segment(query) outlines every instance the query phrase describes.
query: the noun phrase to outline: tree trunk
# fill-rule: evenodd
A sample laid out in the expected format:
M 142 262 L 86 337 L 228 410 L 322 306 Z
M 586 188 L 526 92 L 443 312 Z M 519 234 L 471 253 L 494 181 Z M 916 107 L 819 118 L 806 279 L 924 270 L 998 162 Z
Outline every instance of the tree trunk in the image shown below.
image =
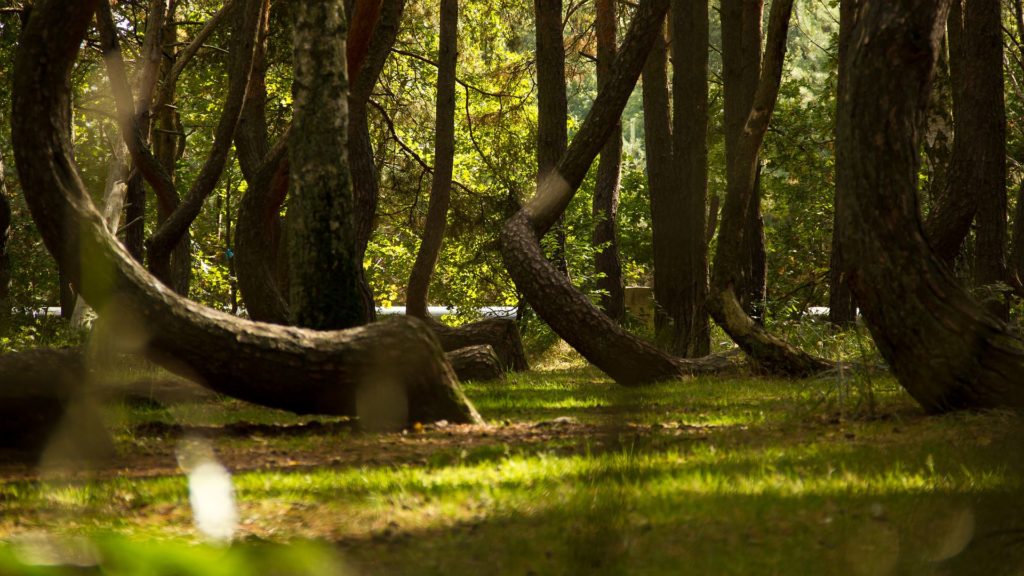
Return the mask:
M 437 58 L 438 68 L 436 91 L 436 108 L 434 169 L 424 232 L 408 282 L 406 301 L 406 313 L 422 319 L 427 317 L 429 287 L 440 252 L 445 233 L 451 193 L 455 151 L 455 92 L 458 45 L 458 0 L 441 0 L 439 45 Z
M 300 136 L 291 141 L 289 148 L 291 202 L 289 206 L 289 245 L 292 319 L 296 325 L 323 330 L 359 326 L 367 322 L 359 281 L 362 262 L 357 260 L 355 229 L 353 214 L 354 202 L 347 160 L 348 79 L 346 74 L 344 9 L 341 0 L 324 0 L 298 5 L 295 33 L 294 76 L 294 129 Z
M 429 319 L 427 321 L 440 341 L 442 348 L 447 352 L 457 351 L 462 348 L 483 345 L 491 346 L 504 371 L 528 371 L 529 366 L 521 340 L 519 328 L 515 320 L 503 318 L 490 318 L 456 327 L 450 327 Z
M 712 317 L 748 355 L 764 369 L 771 372 L 795 376 L 809 375 L 829 368 L 829 362 L 802 352 L 770 334 L 744 311 L 737 290 L 750 286 L 750 259 L 745 236 L 751 233 L 750 221 L 759 165 L 758 154 L 770 121 L 780 86 L 788 27 L 793 4 L 792 0 L 777 0 L 771 7 L 764 62 L 754 96 L 740 131 L 728 128 L 729 122 L 736 122 L 734 111 L 728 118 L 726 135 L 733 134 L 732 154 L 727 153 L 727 190 L 721 217 L 719 239 L 715 256 L 708 305 Z M 727 2 L 723 7 L 723 24 L 728 21 Z
M 98 1 L 92 0 L 70 3 L 59 0 L 38 1 L 16 57 L 12 132 L 17 164 L 30 209 L 47 235 L 43 240 L 54 251 L 69 244 L 66 230 L 52 224 L 54 214 L 73 214 L 78 220 L 82 248 L 90 257 L 89 275 L 81 285 L 82 294 L 103 318 L 133 326 L 140 338 L 132 342 L 166 365 L 189 375 L 211 389 L 244 400 L 298 412 L 361 416 L 367 426 L 444 419 L 455 422 L 482 422 L 464 396 L 434 337 L 418 320 L 402 319 L 344 331 L 314 331 L 246 321 L 198 305 L 157 286 L 153 277 L 132 261 L 103 225 L 77 174 L 66 133 L 71 68 Z M 338 16 L 315 23 L 340 21 Z
M 1001 290 L 1008 280 L 1006 254 L 1008 209 L 1007 205 L 1006 122 L 1004 95 L 1002 27 L 1001 1 L 965 0 L 964 11 L 964 35 L 970 58 L 966 66 L 969 70 L 971 84 L 969 105 L 978 107 L 970 112 L 973 123 L 958 130 L 958 137 L 968 138 L 966 149 L 970 151 L 975 178 L 970 182 L 979 198 L 976 216 L 975 267 L 974 284 L 986 291 L 985 303 L 990 312 L 1005 321 L 1009 321 L 1009 301 L 1006 293 Z
M 926 241 L 919 215 L 916 191 L 920 155 L 919 140 L 948 2 L 931 0 L 894 0 L 887 2 L 859 1 L 853 2 L 858 12 L 840 68 L 841 77 L 837 123 L 837 185 L 842 207 L 841 240 L 853 288 L 875 342 L 903 386 L 927 411 L 938 412 L 962 408 L 1002 406 L 1024 407 L 1024 389 L 1019 378 L 1024 365 L 1024 341 L 970 297 Z
M 0 151 L 0 336 L 6 335 L 11 327 L 12 302 L 10 297 L 11 279 L 11 263 L 8 248 L 12 214 L 5 181 L 5 174 L 2 151 Z
M 589 113 L 557 167 L 540 183 L 536 194 L 527 205 L 507 221 L 502 233 L 502 256 L 511 277 L 537 314 L 559 335 L 591 362 L 622 385 L 638 385 L 698 373 L 718 370 L 713 359 L 687 360 L 671 357 L 625 331 L 594 306 L 587 297 L 574 288 L 569 280 L 544 258 L 539 241 L 564 212 L 621 114 L 656 38 L 663 28 L 664 16 L 668 9 L 668 0 L 647 0 L 640 3 L 613 67 L 612 75 L 599 92 Z
M 754 151 L 752 156 L 740 152 L 745 126 L 753 104 L 761 73 L 761 54 L 763 0 L 724 0 L 721 6 L 723 91 L 727 182 L 735 182 L 745 188 L 744 228 L 742 236 L 735 237 L 740 241 L 734 291 L 744 309 L 760 324 L 765 294 L 763 222 L 760 207 L 759 177 L 750 180 L 751 164 L 758 175 L 760 168 L 759 149 Z
M 536 79 L 538 110 L 537 137 L 538 186 L 554 170 L 567 148 L 567 123 L 568 109 L 565 79 L 565 61 L 562 16 L 563 0 L 534 0 L 536 36 Z M 550 257 L 559 271 L 568 276 L 568 266 L 566 254 L 566 236 L 563 216 L 559 216 L 554 224 L 554 249 Z
M 478 381 L 485 381 L 499 379 L 504 376 L 505 371 L 492 347 L 488 345 L 477 345 L 458 349 L 446 354 L 449 361 L 461 381 L 473 380 Z
M 678 253 L 684 242 L 682 238 L 683 227 L 677 224 L 687 216 L 678 185 L 679 181 L 672 173 L 674 168 L 671 115 L 667 65 L 668 56 L 664 33 L 658 32 L 643 71 L 642 94 L 643 98 L 646 164 L 650 199 L 654 272 L 655 321 L 656 339 L 660 346 L 673 355 L 687 356 L 689 324 L 678 295 L 685 283 L 681 267 L 684 258 Z
M 176 1 L 171 1 L 169 5 L 161 36 L 163 41 L 160 71 L 164 87 L 163 93 L 166 99 L 158 109 L 154 110 L 156 125 L 151 138 L 154 156 L 174 183 L 177 162 L 180 152 L 179 147 L 184 141 L 177 135 L 182 131 L 175 104 L 176 90 L 176 81 L 169 76 L 177 60 L 177 51 L 175 45 L 178 40 L 178 29 L 175 17 Z M 188 297 L 191 280 L 192 259 L 189 235 L 187 231 L 169 252 L 167 265 L 168 274 L 166 281 L 175 292 Z M 157 218 L 158 227 L 168 220 L 173 212 L 171 205 L 164 203 L 158 203 Z M 157 254 L 157 260 L 163 257 Z
M 708 82 L 709 26 L 708 4 L 706 0 L 676 0 L 671 11 L 674 110 L 673 125 L 673 155 L 678 180 L 677 191 L 681 201 L 680 219 L 671 225 L 680 227 L 679 238 L 682 242 L 679 248 L 681 283 L 676 287 L 681 326 L 684 357 L 701 357 L 710 353 L 710 331 L 707 306 L 708 286 L 708 264 L 705 231 L 706 225 L 708 168 L 707 136 L 708 126 Z
M 367 113 L 367 104 L 397 38 L 406 0 L 385 0 L 378 8 L 379 0 L 358 0 L 355 16 L 357 20 L 357 37 L 347 45 L 349 62 L 358 62 L 358 74 L 353 74 L 354 80 L 349 98 L 350 113 L 349 136 L 349 160 L 354 190 L 356 209 L 355 220 L 358 258 L 362 261 L 375 226 L 376 209 L 379 195 L 379 178 L 370 137 Z M 373 294 L 364 272 L 360 282 L 362 288 L 364 306 L 370 319 L 377 317 Z M 361 31 L 369 28 L 371 18 L 374 22 L 368 45 L 362 46 L 367 36 Z
M 592 242 L 596 251 L 595 268 L 598 275 L 596 286 L 601 291 L 600 306 L 610 318 L 621 323 L 625 316 L 624 290 L 617 238 L 617 218 L 621 172 L 622 138 L 621 121 L 617 121 L 609 139 L 601 151 L 594 193 L 592 213 L 595 221 Z M 617 16 L 614 0 L 596 0 L 597 78 L 599 87 L 607 81 L 617 50 Z
M 972 187 L 965 186 L 968 168 L 965 164 L 970 154 L 965 148 L 966 140 L 956 138 L 961 129 L 970 130 L 961 124 L 968 121 L 967 115 L 968 96 L 965 91 L 968 86 L 967 55 L 964 35 L 963 0 L 955 0 L 950 3 L 946 28 L 949 54 L 949 70 L 954 137 L 945 188 L 935 190 L 930 209 L 925 220 L 926 237 L 938 256 L 952 269 L 968 234 L 977 209 L 977 198 Z
M 848 266 L 842 252 L 841 232 L 843 208 L 841 204 L 843 200 L 836 189 L 834 195 L 833 212 L 833 231 L 831 245 L 829 311 L 829 321 L 836 327 L 847 327 L 856 321 L 856 307 L 847 272 Z M 840 20 L 838 55 L 840 62 L 844 58 L 849 47 L 849 36 L 856 17 L 854 2 L 842 1 L 839 6 Z M 837 92 L 846 90 L 841 86 L 846 77 L 839 74 Z

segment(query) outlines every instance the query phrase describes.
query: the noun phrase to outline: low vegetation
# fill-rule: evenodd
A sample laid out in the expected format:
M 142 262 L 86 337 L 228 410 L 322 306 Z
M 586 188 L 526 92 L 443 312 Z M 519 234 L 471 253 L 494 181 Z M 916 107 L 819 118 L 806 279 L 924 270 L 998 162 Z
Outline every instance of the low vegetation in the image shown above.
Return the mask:
M 807 382 L 770 379 L 748 374 L 621 388 L 555 345 L 535 372 L 509 375 L 503 382 L 468 383 L 465 390 L 485 418 L 487 426 L 415 425 L 399 434 L 370 434 L 341 418 L 301 417 L 206 395 L 175 402 L 145 401 L 145 383 L 104 409 L 117 457 L 89 471 L 50 465 L 0 464 L 0 555 L 4 573 L 66 574 L 56 564 L 99 564 L 105 574 L 1015 573 L 1024 566 L 1024 421 L 1007 411 L 926 416 L 891 377 L 841 372 Z M 208 541 L 191 506 L 188 473 L 198 452 L 229 470 L 237 497 L 238 524 L 229 544 Z M 141 375 L 153 391 L 188 386 L 155 371 L 117 371 L 137 383 Z

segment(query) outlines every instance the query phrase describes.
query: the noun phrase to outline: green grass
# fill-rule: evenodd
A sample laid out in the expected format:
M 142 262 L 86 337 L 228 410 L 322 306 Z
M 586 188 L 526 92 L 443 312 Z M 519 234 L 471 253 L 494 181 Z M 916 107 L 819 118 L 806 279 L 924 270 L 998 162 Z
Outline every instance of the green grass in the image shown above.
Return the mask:
M 630 390 L 615 385 L 591 368 L 573 368 L 511 376 L 502 383 L 467 383 L 467 393 L 491 425 L 487 428 L 441 427 L 380 436 L 355 432 L 338 419 L 301 418 L 222 399 L 160 409 L 120 407 L 108 413 L 123 468 L 101 471 L 97 479 L 43 477 L 12 469 L 0 486 L 0 537 L 12 542 L 0 556 L 0 573 L 26 572 L 25 533 L 89 536 L 107 574 L 131 574 L 145 558 L 156 574 L 264 573 L 268 562 L 279 562 L 281 573 L 454 574 L 962 574 L 1019 574 L 1024 568 L 1024 427 L 1019 416 L 1001 412 L 925 416 L 891 379 L 857 377 L 801 381 L 707 378 Z M 189 508 L 187 480 L 173 463 L 177 441 L 170 428 L 145 429 L 155 420 L 208 434 L 221 460 L 233 470 L 241 520 L 238 544 L 226 548 L 200 546 Z M 304 556 L 276 544 L 303 542 Z

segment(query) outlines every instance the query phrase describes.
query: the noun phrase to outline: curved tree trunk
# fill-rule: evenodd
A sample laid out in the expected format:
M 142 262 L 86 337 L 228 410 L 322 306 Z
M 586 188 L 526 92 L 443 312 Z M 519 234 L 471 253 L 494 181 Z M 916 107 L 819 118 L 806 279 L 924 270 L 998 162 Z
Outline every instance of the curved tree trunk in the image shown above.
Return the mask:
M 750 258 L 745 237 L 751 233 L 750 220 L 759 165 L 758 154 L 772 114 L 780 86 L 787 35 L 793 0 L 777 0 L 771 7 L 764 63 L 752 102 L 745 117 L 742 131 L 736 133 L 729 161 L 726 196 L 722 210 L 718 247 L 715 255 L 708 306 L 712 317 L 748 355 L 768 371 L 795 376 L 809 375 L 829 368 L 831 363 L 803 352 L 770 334 L 744 311 L 737 290 L 750 285 L 749 272 Z
M 599 93 L 586 119 L 556 169 L 540 182 L 536 194 L 527 205 L 507 221 L 502 233 L 502 256 L 511 277 L 539 316 L 559 335 L 591 362 L 622 385 L 639 385 L 714 369 L 711 362 L 699 360 L 688 361 L 669 356 L 628 333 L 599 310 L 544 258 L 538 240 L 551 228 L 571 201 L 592 162 L 604 145 L 631 93 L 656 37 L 663 28 L 664 17 L 668 9 L 669 0 L 646 0 L 640 3 L 614 65 L 612 74 Z
M 619 120 L 601 151 L 594 193 L 592 213 L 595 221 L 592 242 L 596 250 L 595 269 L 599 276 L 596 285 L 601 292 L 601 307 L 611 319 L 621 322 L 625 316 L 624 290 L 617 235 L 617 218 L 621 172 L 622 138 L 621 122 Z M 617 50 L 617 15 L 614 0 L 598 0 L 596 4 L 597 76 L 599 86 L 607 81 Z
M 488 345 L 477 345 L 473 346 L 460 348 L 446 355 L 453 368 L 462 381 L 472 380 L 483 381 L 499 379 L 505 374 L 505 370 L 492 347 Z
M 435 138 L 434 169 L 423 236 L 411 271 L 406 294 L 406 313 L 419 318 L 427 318 L 429 287 L 441 249 L 445 233 L 451 194 L 455 151 L 455 93 L 458 46 L 458 0 L 442 0 L 440 8 L 440 26 L 436 91 Z
M 17 164 L 30 209 L 41 226 L 48 249 L 56 251 L 77 243 L 90 258 L 89 274 L 81 283 L 81 293 L 101 314 L 138 330 L 135 344 L 166 365 L 190 375 L 213 390 L 245 400 L 293 411 L 380 417 L 374 424 L 445 419 L 457 422 L 480 422 L 479 416 L 464 397 L 434 337 L 423 324 L 410 318 L 342 331 L 313 331 L 246 321 L 197 305 L 157 285 L 152 276 L 136 264 L 104 227 L 83 186 L 70 155 L 70 142 L 63 128 L 70 125 L 68 110 L 71 67 L 97 2 L 93 0 L 69 3 L 59 0 L 38 1 L 16 57 L 13 135 Z M 66 231 L 48 224 L 55 214 L 73 214 L 80 222 L 78 237 L 65 238 Z
M 948 0 L 899 0 L 872 2 L 854 1 L 859 13 L 850 35 L 850 45 L 840 65 L 842 80 L 837 119 L 837 184 L 842 204 L 842 246 L 850 267 L 851 282 L 871 334 L 902 385 L 929 411 L 998 406 L 1024 407 L 1024 387 L 1020 378 L 1024 367 L 1024 341 L 972 300 L 929 246 L 920 220 L 916 191 L 920 152 L 918 127 L 922 125 Z

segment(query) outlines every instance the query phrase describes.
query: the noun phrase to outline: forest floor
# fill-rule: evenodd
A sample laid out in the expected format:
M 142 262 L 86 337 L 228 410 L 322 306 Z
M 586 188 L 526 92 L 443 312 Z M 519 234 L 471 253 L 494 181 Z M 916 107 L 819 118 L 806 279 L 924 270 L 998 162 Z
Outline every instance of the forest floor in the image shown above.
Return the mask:
M 101 565 L 107 574 L 173 574 L 520 574 L 1022 574 L 1024 562 L 1024 419 L 1003 411 L 926 416 L 890 377 L 836 376 L 821 380 L 787 381 L 757 377 L 696 379 L 637 389 L 620 388 L 590 367 L 569 363 L 509 376 L 505 381 L 465 385 L 488 426 L 432 424 L 390 434 L 360 433 L 346 419 L 297 416 L 202 394 L 179 396 L 175 402 L 118 402 L 103 409 L 118 455 L 92 470 L 0 463 L 0 573 L 63 574 L 46 567 L 55 564 Z M 198 452 L 219 462 L 232 474 L 239 520 L 233 546 L 204 544 L 190 503 L 189 460 Z

